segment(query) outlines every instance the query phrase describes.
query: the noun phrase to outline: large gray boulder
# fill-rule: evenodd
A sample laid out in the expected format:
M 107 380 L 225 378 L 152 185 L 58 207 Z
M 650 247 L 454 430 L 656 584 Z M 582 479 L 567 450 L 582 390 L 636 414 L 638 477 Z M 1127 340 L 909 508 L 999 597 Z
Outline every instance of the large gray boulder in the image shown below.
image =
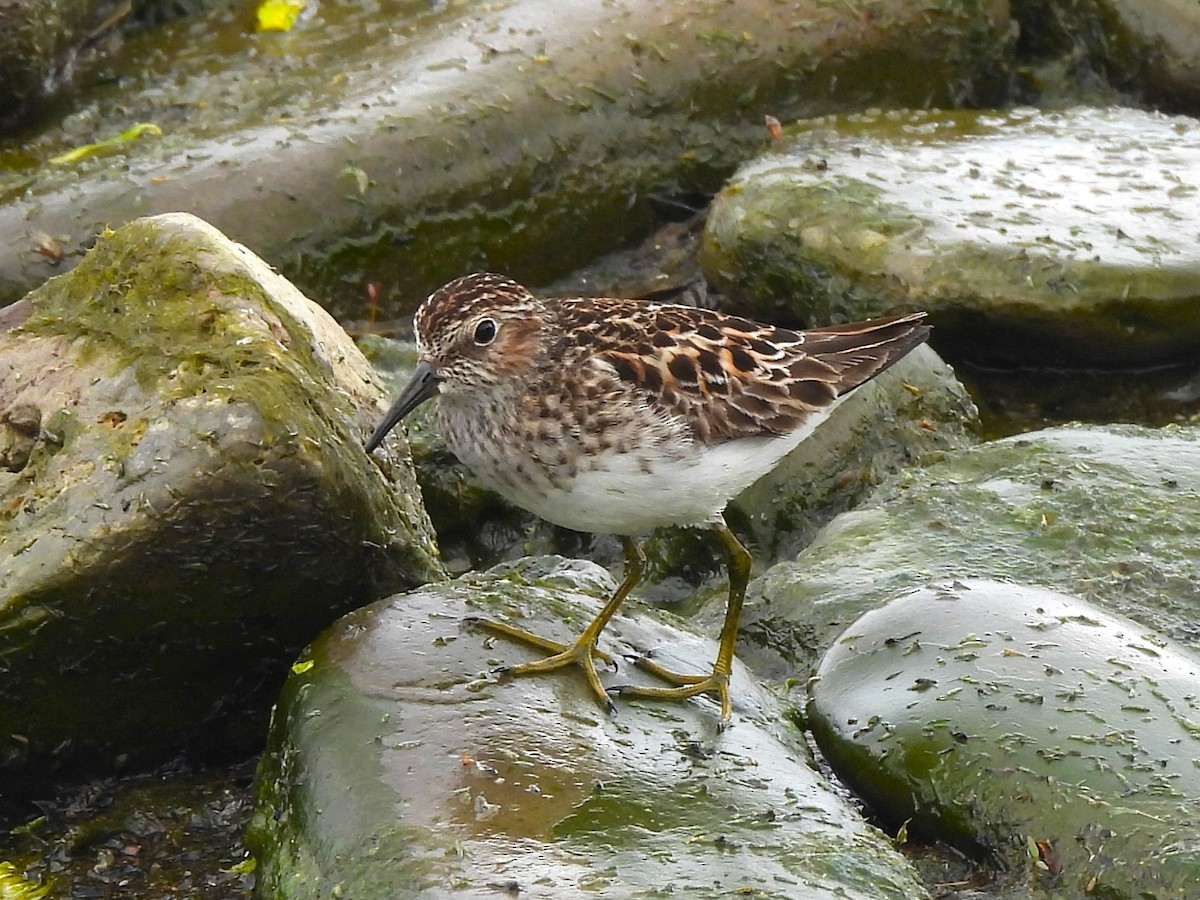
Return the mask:
M 1027 896 L 1031 885 L 1055 898 L 1184 897 L 1200 875 L 1200 858 L 1192 835 L 1200 785 L 1194 762 L 1200 749 L 1200 636 L 1196 624 L 1200 598 L 1200 471 L 1197 428 L 1065 427 L 982 444 L 885 481 L 867 502 L 837 518 L 792 562 L 780 563 L 750 585 L 738 648 L 741 660 L 757 674 L 789 683 L 833 769 L 860 793 L 883 822 L 897 826 L 910 819 L 910 834 L 946 842 L 1003 864 L 995 896 Z
M 973 0 L 952 4 L 881 0 L 869 14 L 822 0 L 663 0 L 613 5 L 609 0 L 518 0 L 491 4 L 470 3 L 328 4 L 285 36 L 242 35 L 214 14 L 208 28 L 192 28 L 185 38 L 167 35 L 117 65 L 122 89 L 100 93 L 59 130 L 37 141 L 38 159 L 121 133 L 131 120 L 158 124 L 163 133 L 67 165 L 27 165 L 0 184 L 0 251 L 0 305 L 43 280 L 48 263 L 36 250 L 39 232 L 62 242 L 68 266 L 99 230 L 151 213 L 185 210 L 197 214 L 274 263 L 345 321 L 367 318 L 366 282 L 376 283 L 378 306 L 389 317 L 464 270 L 494 269 L 542 284 L 652 229 L 657 201 L 715 189 L 735 165 L 767 143 L 764 113 L 788 118 L 870 105 L 955 104 L 999 69 L 1012 35 L 1007 1 Z
M 1056 898 L 1186 897 L 1200 878 L 1200 843 L 1193 832 L 1200 795 L 1200 656 L 1146 627 L 1074 597 L 1026 585 L 968 578 L 905 594 L 858 619 L 825 655 L 811 690 L 810 720 L 825 753 L 838 772 L 891 821 L 910 820 L 910 830 L 1001 857 L 1010 871 Z

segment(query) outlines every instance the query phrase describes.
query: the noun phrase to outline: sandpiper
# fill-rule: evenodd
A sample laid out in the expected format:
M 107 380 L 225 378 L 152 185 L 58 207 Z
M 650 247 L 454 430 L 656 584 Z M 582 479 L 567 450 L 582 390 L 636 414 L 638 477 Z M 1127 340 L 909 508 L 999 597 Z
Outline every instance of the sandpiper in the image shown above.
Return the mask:
M 724 521 L 726 503 L 773 468 L 823 421 L 849 392 L 879 374 L 928 337 L 923 312 L 796 332 L 694 307 L 607 298 L 539 298 L 506 276 L 481 273 L 458 278 L 431 294 L 414 316 L 419 362 L 414 375 L 366 443 L 368 453 L 415 407 L 437 394 L 436 420 L 450 449 L 478 478 L 510 501 L 555 524 L 579 531 L 619 535 L 626 559 L 623 582 L 579 637 L 568 646 L 501 622 L 482 621 L 486 627 L 538 647 L 550 656 L 499 670 L 514 677 L 579 665 L 601 704 L 612 711 L 610 693 L 657 698 L 685 698 L 709 692 L 718 696 L 723 726 L 733 713 L 729 684 L 740 612 L 751 568 L 751 555 Z M 729 596 L 715 663 L 708 674 L 678 674 L 644 658 L 637 663 L 674 687 L 621 686 L 605 689 L 594 661 L 613 662 L 596 644 L 603 628 L 644 575 L 645 559 L 635 537 L 667 525 L 713 528 L 728 551 Z

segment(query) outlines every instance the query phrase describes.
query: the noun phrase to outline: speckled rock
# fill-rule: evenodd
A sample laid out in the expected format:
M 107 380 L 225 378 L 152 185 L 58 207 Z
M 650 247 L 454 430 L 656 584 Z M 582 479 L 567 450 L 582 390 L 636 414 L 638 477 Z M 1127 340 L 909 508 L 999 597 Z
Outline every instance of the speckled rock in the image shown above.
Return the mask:
M 1200 555 L 1200 427 L 1157 428 L 1077 426 L 1051 429 L 987 443 L 952 454 L 924 468 L 904 470 L 880 486 L 865 503 L 837 518 L 793 561 L 778 564 L 750 584 L 738 652 L 755 671 L 783 678 L 812 671 L 826 648 L 859 616 L 897 595 L 935 580 L 976 577 L 1043 586 L 1120 613 L 1189 647 L 1200 648 Z
M 1110 367 L 1164 363 L 1188 357 L 1200 349 L 1200 204 L 1195 172 L 1200 171 L 1200 121 L 1126 109 L 1077 109 L 1061 112 L 893 112 L 811 120 L 797 125 L 780 148 L 744 167 L 717 198 L 707 226 L 703 259 L 707 275 L 755 313 L 812 321 L 851 320 L 899 309 L 930 310 L 938 339 L 972 360 L 1032 365 Z
M 766 143 L 763 112 L 792 117 L 878 104 L 958 103 L 994 84 L 1013 36 L 1007 0 L 845 0 L 657 0 L 525 0 L 488 4 L 382 0 L 374 4 L 328 3 L 284 35 L 255 35 L 223 5 L 207 19 L 147 37 L 112 66 L 121 89 L 104 84 L 57 128 L 13 148 L 21 165 L 0 180 L 0 274 L 0 305 L 41 283 L 50 263 L 37 252 L 39 231 L 61 242 L 69 266 L 100 228 L 151 213 L 185 210 L 201 216 L 281 268 L 343 321 L 368 317 L 367 283 L 384 315 L 393 315 L 443 282 L 472 269 L 498 269 L 533 284 L 545 283 L 654 228 L 659 201 L 717 188 L 733 167 Z M 65 166 L 45 160 L 121 130 L 133 120 L 156 123 L 163 133 Z
M 811 689 L 810 722 L 827 759 L 845 780 L 891 821 L 910 820 L 910 830 L 1000 857 L 1010 873 L 1024 873 L 1033 895 L 1048 898 L 1187 898 L 1200 880 L 1200 844 L 1195 837 L 1200 806 L 1200 656 L 1146 627 L 1069 596 L 1025 585 L 966 579 L 903 594 L 854 622 L 823 658 Z
M 1096 897 L 1187 897 L 1198 863 L 1191 833 L 1196 794 L 1197 723 L 1200 584 L 1200 429 L 1196 428 L 1060 427 L 976 446 L 886 481 L 867 502 L 835 519 L 794 562 L 777 564 L 749 586 L 737 654 L 753 672 L 790 684 L 797 705 L 806 705 L 808 673 L 819 671 L 811 724 L 839 773 L 869 799 L 882 820 L 897 825 L 915 814 L 914 833 L 980 849 L 1003 862 L 997 897 Z

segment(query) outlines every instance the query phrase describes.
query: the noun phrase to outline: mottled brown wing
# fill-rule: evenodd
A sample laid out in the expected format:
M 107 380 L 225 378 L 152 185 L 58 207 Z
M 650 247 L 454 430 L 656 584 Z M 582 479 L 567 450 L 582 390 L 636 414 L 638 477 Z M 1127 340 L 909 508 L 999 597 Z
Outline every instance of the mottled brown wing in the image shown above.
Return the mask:
M 698 439 L 706 442 L 787 433 L 802 425 L 813 412 L 825 409 L 839 397 L 877 375 L 927 338 L 929 329 L 919 313 L 797 332 L 701 309 L 615 300 L 562 301 L 557 311 L 562 325 L 612 366 L 622 380 L 644 390 L 688 422 Z

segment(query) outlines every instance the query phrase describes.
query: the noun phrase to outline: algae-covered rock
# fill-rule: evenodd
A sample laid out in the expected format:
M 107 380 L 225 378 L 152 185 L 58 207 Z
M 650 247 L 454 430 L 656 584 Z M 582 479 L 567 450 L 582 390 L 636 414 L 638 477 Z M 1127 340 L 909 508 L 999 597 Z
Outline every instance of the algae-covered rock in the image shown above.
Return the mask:
M 890 821 L 912 820 L 911 829 L 998 855 L 1012 873 L 1026 871 L 1040 898 L 1186 898 L 1200 881 L 1200 844 L 1195 833 L 1200 783 L 1200 656 L 1136 623 L 1069 596 L 1020 584 L 966 579 L 906 593 L 858 619 L 824 656 L 811 690 L 810 724 L 834 769 Z
M 811 689 L 821 699 L 812 724 L 843 776 L 872 801 L 885 821 L 904 821 L 918 805 L 924 835 L 994 851 L 1007 867 L 1009 884 L 998 896 L 1026 896 L 1036 866 L 1035 896 L 1188 897 L 1178 879 L 1196 878 L 1196 856 L 1186 823 L 1195 803 L 1193 704 L 1200 695 L 1196 681 L 1177 691 L 1200 642 L 1196 621 L 1200 584 L 1200 428 L 1061 427 L 976 446 L 891 477 L 867 502 L 835 519 L 794 562 L 778 564 L 750 585 L 738 645 L 739 658 L 761 677 L 791 678 L 797 686 L 821 662 L 823 674 L 850 654 L 861 630 L 859 617 L 887 603 L 886 617 L 869 635 L 883 647 L 859 668 L 849 665 L 834 679 L 845 700 L 823 681 Z M 1103 765 L 1117 757 L 1145 774 L 1124 815 L 1124 798 Z M 1077 767 L 1096 764 L 1096 807 L 1087 819 L 1088 777 Z M 1054 768 L 1026 766 L 1024 754 L 1067 757 Z M 1044 610 L 1067 608 L 1066 619 L 1028 614 L 1045 600 Z M 1085 673 L 1090 641 L 1103 656 Z M 1089 691 L 1072 702 L 1065 684 Z M 1161 676 L 1164 688 L 1157 698 L 1145 698 Z M 937 768 L 940 750 L 958 765 Z M 977 580 L 1010 582 L 984 591 Z M 889 721 L 904 725 L 893 741 Z M 1010 616 L 1011 627 L 996 624 L 996 616 Z M 1094 698 L 1103 717 L 1088 715 Z M 1023 735 L 1040 736 L 1024 749 Z
M 67 266 L 100 228 L 149 213 L 184 210 L 196 213 L 273 262 L 344 318 L 365 318 L 367 282 L 388 314 L 452 277 L 477 268 L 504 271 L 538 285 L 651 230 L 657 201 L 694 191 L 713 192 L 736 164 L 766 143 L 763 115 L 791 117 L 865 106 L 961 102 L 998 67 L 1012 37 L 1004 0 L 828 2 L 821 0 L 665 0 L 651 3 L 626 0 L 511 0 L 489 4 L 385 1 L 377 4 L 326 4 L 286 35 L 252 35 L 238 17 L 214 16 L 208 28 L 175 26 L 157 42 L 143 37 L 119 68 L 122 83 L 79 111 L 91 127 L 86 137 L 73 127 L 37 143 L 38 160 L 48 159 L 140 121 L 160 125 L 163 135 L 65 165 L 33 165 L 0 182 L 0 248 L 0 304 L 44 279 L 47 265 L 31 235 L 41 232 L 63 242 Z
M 543 898 L 684 896 L 879 900 L 927 897 L 903 858 L 815 771 L 802 738 L 773 698 L 735 667 L 735 724 L 717 734 L 717 708 L 708 700 L 674 703 L 620 701 L 615 717 L 603 714 L 576 671 L 498 683 L 486 673 L 498 664 L 534 658 L 529 648 L 459 625 L 463 614 L 503 616 L 562 639 L 576 634 L 613 584 L 605 572 L 590 564 L 538 558 L 511 570 L 477 575 L 399 596 L 352 613 L 323 634 L 298 662 L 281 698 L 258 779 L 259 808 L 248 836 L 258 860 L 259 896 L 276 900 L 338 896 L 370 898 L 517 895 Z M 601 639 L 607 649 L 664 647 L 672 665 L 697 668 L 711 662 L 715 644 L 660 622 L 631 604 Z M 641 677 L 624 670 L 613 681 Z
M 1035 365 L 1109 367 L 1165 363 L 1194 355 L 1200 345 L 1200 207 L 1195 172 L 1200 171 L 1200 121 L 1130 110 L 1081 108 L 1063 112 L 900 112 L 818 119 L 798 124 L 785 146 L 744 167 L 716 199 L 704 239 L 703 260 L 707 276 L 761 315 L 786 313 L 804 321 L 852 320 L 897 309 L 927 309 L 945 345 L 974 360 Z
M 361 444 L 384 400 L 363 357 L 331 318 L 250 253 L 191 215 L 144 218 L 104 237 L 75 271 L 49 282 L 7 311 L 0 339 L 0 652 L 5 674 L 0 683 L 0 781 L 5 791 L 36 792 L 58 771 L 93 774 L 189 749 L 245 754 L 256 746 L 259 728 L 292 654 L 341 611 L 438 576 L 431 533 L 406 459 L 384 457 L 386 475 L 363 454 Z
M 934 580 L 980 577 L 1037 585 L 1086 600 L 1131 618 L 1187 646 L 1200 647 L 1200 631 L 1196 624 L 1200 591 L 1200 429 L 1170 426 L 1162 429 L 1114 426 L 1055 428 L 984 444 L 952 454 L 924 468 L 903 470 L 880 487 L 867 502 L 835 519 L 794 562 L 779 563 L 750 585 L 738 653 L 759 673 L 772 672 L 780 677 L 811 670 L 826 647 L 860 615 L 904 591 Z

